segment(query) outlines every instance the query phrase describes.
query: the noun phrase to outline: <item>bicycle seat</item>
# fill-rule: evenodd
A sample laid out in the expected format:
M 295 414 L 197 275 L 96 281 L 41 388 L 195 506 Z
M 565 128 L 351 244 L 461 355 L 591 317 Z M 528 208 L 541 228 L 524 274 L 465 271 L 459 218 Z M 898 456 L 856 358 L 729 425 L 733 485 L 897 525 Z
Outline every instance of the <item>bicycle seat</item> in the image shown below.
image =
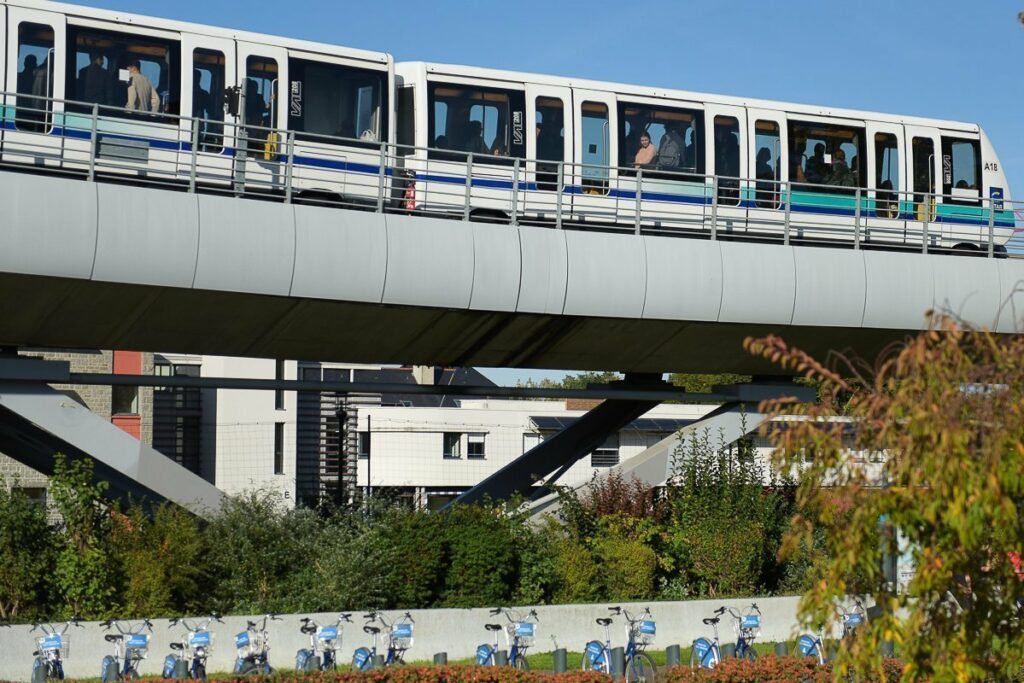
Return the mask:
M 300 631 L 304 634 L 310 634 L 315 633 L 317 629 L 314 625 L 305 624 L 300 627 Z
M 613 621 L 612 619 L 608 618 L 599 618 L 595 620 L 598 625 L 605 626 L 610 625 Z
M 502 630 L 502 626 L 498 624 L 486 624 L 485 626 L 486 630 L 494 632 Z
M 714 618 L 704 618 L 702 622 L 706 625 L 714 625 L 719 623 L 720 619 L 716 617 Z
M 367 626 L 369 625 L 363 627 L 364 632 L 368 634 L 374 635 L 379 634 L 381 630 L 379 627 L 371 626 Z
M 123 636 L 119 634 L 105 634 L 105 640 L 111 643 L 123 640 Z
M 183 650 L 184 648 L 183 644 L 179 642 L 171 642 L 170 646 L 172 650 Z

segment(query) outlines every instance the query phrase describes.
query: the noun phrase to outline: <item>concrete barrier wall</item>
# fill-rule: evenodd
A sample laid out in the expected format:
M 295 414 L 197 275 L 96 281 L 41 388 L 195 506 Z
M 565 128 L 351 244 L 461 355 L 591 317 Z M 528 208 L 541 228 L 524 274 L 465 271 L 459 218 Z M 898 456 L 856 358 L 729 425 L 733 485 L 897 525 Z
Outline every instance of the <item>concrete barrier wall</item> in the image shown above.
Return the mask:
M 491 640 L 483 625 L 499 621 L 484 609 L 435 609 L 411 611 L 415 621 L 414 644 L 406 657 L 407 661 L 430 661 L 436 652 L 447 652 L 450 660 L 472 657 L 478 644 Z M 570 651 L 581 651 L 587 641 L 603 637 L 601 628 L 593 620 L 608 615 L 607 606 L 601 605 L 538 606 L 539 623 L 533 653 L 555 650 L 555 642 Z M 649 606 L 658 625 L 657 639 L 651 649 L 662 649 L 671 644 L 687 645 L 698 636 L 711 634 L 700 620 L 724 604 L 743 610 L 750 600 L 700 601 L 621 604 L 632 613 Z M 64 665 L 69 678 L 99 677 L 101 658 L 113 650 L 103 637 L 107 632 L 94 621 L 69 630 L 70 651 Z M 0 628 L 0 680 L 29 681 L 36 633 L 30 633 L 30 626 L 14 625 Z M 308 645 L 308 638 L 299 632 L 301 615 L 282 615 L 279 621 L 269 622 L 271 665 L 276 668 L 294 668 L 295 651 Z M 797 633 L 796 612 L 798 597 L 757 599 L 763 615 L 761 642 L 787 640 Z M 248 617 L 223 617 L 224 624 L 213 622 L 210 630 L 215 633 L 214 652 L 207 663 L 211 673 L 231 670 L 235 656 L 233 636 L 244 629 Z M 149 656 L 141 665 L 140 674 L 157 674 L 173 640 L 179 640 L 184 628 L 180 626 L 168 628 L 168 620 L 154 620 Z M 362 613 L 353 613 L 353 624 L 344 625 L 341 662 L 348 664 L 355 648 L 371 644 L 371 639 L 362 630 Z M 617 617 L 612 631 L 613 645 L 625 644 L 624 620 Z M 725 619 L 720 632 L 723 643 L 733 638 L 731 620 Z M 333 621 L 335 614 L 308 615 L 322 622 Z M 386 612 L 388 620 L 399 617 L 402 612 Z

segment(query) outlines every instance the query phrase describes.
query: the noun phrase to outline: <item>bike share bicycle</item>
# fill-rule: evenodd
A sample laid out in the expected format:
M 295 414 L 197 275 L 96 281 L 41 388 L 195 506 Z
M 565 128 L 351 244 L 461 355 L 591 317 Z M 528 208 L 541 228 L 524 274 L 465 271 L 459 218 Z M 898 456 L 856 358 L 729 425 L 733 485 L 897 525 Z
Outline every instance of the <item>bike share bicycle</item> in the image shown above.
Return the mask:
M 175 651 L 165 657 L 162 675 L 164 679 L 185 680 L 189 679 L 203 681 L 207 681 L 206 662 L 213 649 L 214 635 L 208 628 L 212 621 L 223 623 L 219 615 L 213 614 L 203 619 L 190 621 L 184 618 L 174 618 L 169 622 L 168 629 L 180 623 L 186 630 L 179 641 L 171 643 L 170 648 Z
M 483 666 L 497 666 L 498 631 L 504 631 L 508 650 L 508 665 L 524 671 L 529 670 L 529 664 L 526 657 L 526 650 L 534 644 L 536 626 L 538 619 L 537 612 L 532 609 L 524 619 L 519 612 L 506 608 L 499 607 L 490 611 L 491 616 L 504 614 L 508 621 L 507 625 L 495 624 L 486 624 L 485 628 L 493 634 L 493 644 L 481 644 L 477 649 L 477 664 Z
M 146 618 L 134 626 L 131 621 L 122 622 L 113 620 L 104 621 L 100 625 L 109 631 L 113 626 L 119 632 L 115 634 L 108 633 L 104 635 L 106 642 L 114 644 L 114 654 L 104 656 L 101 666 L 101 683 L 112 683 L 116 681 L 134 680 L 139 678 L 138 665 L 147 657 L 150 635 L 142 631 L 147 630 L 152 632 L 152 623 Z
M 401 622 L 388 622 L 382 613 L 374 611 L 363 616 L 368 622 L 362 627 L 365 633 L 372 635 L 373 639 L 373 648 L 360 647 L 355 650 L 352 662 L 352 669 L 358 671 L 366 671 L 374 667 L 378 649 L 378 640 L 383 628 L 387 633 L 388 640 L 387 651 L 384 661 L 384 666 L 404 665 L 404 653 L 412 646 L 414 621 L 409 612 L 405 612 Z M 381 627 L 373 626 L 374 623 L 380 623 Z
M 866 621 L 866 611 L 860 599 L 855 599 L 853 608 L 848 610 L 841 605 L 837 605 L 837 610 L 841 631 L 840 640 L 853 637 L 855 630 Z M 797 642 L 797 650 L 800 656 L 816 658 L 819 665 L 824 665 L 827 661 L 824 644 L 824 633 L 822 627 L 817 635 L 805 634 L 800 636 Z
M 735 658 L 753 660 L 757 658 L 757 652 L 753 645 L 760 632 L 762 614 L 756 603 L 752 603 L 746 613 L 740 613 L 740 611 L 730 607 L 725 609 L 735 622 L 734 626 L 737 636 L 735 651 Z
M 624 673 L 626 682 L 649 683 L 655 680 L 656 672 L 653 660 L 644 651 L 647 646 L 653 643 L 656 632 L 656 623 L 651 616 L 650 609 L 646 608 L 639 616 L 635 617 L 620 607 L 609 607 L 609 611 L 616 616 L 624 616 L 627 626 L 627 644 L 624 651 Z M 605 638 L 603 643 L 595 640 L 587 643 L 584 652 L 582 667 L 584 671 L 592 670 L 611 675 L 611 644 L 610 627 L 613 622 L 612 618 L 597 618 L 596 623 L 604 628 Z
M 692 644 L 690 664 L 691 667 L 711 668 L 721 662 L 721 657 L 718 627 L 721 617 L 726 611 L 726 607 L 721 607 L 713 612 L 716 616 L 702 619 L 704 624 L 713 628 L 713 639 L 701 638 L 694 640 Z
M 235 635 L 235 645 L 237 652 L 234 673 L 243 676 L 248 676 L 260 674 L 270 675 L 273 671 L 269 663 L 269 636 L 266 626 L 267 620 L 281 620 L 275 614 L 265 614 L 259 625 L 253 621 L 247 621 L 247 629 Z
M 33 622 L 31 632 L 41 629 L 44 634 L 36 638 L 37 647 L 33 654 L 34 658 L 31 679 L 32 683 L 40 683 L 64 679 L 63 660 L 69 656 L 70 637 L 66 633 L 71 626 L 80 627 L 77 617 L 72 617 L 61 628 L 46 622 Z
M 337 653 L 341 649 L 342 639 L 342 622 L 351 623 L 351 614 L 344 613 L 339 615 L 335 623 L 322 625 L 311 618 L 304 618 L 300 620 L 302 624 L 300 631 L 310 637 L 310 646 L 296 651 L 296 670 L 306 672 L 335 670 L 337 665 Z

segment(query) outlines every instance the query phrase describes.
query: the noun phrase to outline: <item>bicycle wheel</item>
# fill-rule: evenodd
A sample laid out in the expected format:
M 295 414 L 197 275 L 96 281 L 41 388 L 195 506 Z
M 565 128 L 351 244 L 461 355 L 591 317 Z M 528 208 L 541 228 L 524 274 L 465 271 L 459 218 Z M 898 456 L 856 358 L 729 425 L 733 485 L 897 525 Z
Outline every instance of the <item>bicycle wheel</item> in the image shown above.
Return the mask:
M 207 675 L 205 665 L 206 664 L 198 663 L 194 666 L 195 672 L 195 679 L 206 683 L 207 679 Z
M 753 661 L 757 659 L 758 654 L 755 648 L 751 645 L 747 644 L 742 651 L 737 651 L 737 658 L 749 661 Z
M 515 659 L 513 663 L 514 668 L 523 671 L 529 671 L 530 667 L 529 663 L 525 655 L 519 654 Z
M 626 662 L 625 669 L 625 680 L 630 683 L 651 683 L 655 681 L 656 673 L 656 669 L 653 661 L 646 653 L 638 652 Z

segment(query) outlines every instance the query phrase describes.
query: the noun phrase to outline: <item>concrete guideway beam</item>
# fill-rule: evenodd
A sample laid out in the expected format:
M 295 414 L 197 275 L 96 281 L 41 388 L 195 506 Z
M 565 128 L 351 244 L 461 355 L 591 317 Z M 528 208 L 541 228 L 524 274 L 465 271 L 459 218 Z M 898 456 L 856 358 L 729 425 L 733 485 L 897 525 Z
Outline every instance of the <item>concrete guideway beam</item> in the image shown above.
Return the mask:
M 130 499 L 152 503 L 167 501 L 175 503 L 200 516 L 214 515 L 220 508 L 225 494 L 211 484 L 92 412 L 64 393 L 42 384 L 0 381 L 0 450 L 11 457 L 47 475 L 53 474 L 54 453 L 63 453 L 70 459 L 91 458 L 95 463 L 95 478 L 109 481 L 109 495 L 123 501 Z

